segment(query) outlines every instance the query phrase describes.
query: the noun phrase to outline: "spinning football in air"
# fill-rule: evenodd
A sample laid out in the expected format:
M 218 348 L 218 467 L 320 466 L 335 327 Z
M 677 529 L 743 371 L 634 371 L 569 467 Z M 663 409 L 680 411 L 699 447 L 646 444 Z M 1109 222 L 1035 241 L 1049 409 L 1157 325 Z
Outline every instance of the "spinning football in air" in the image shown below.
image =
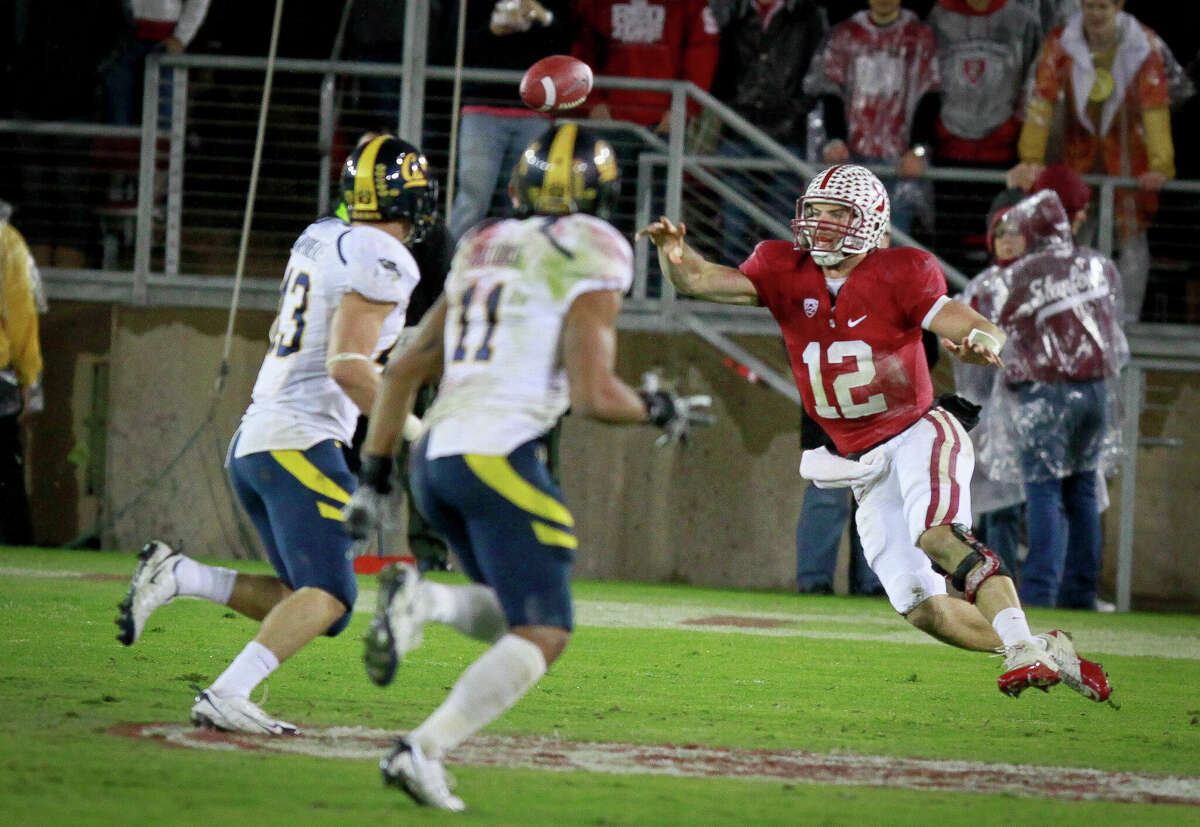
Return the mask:
M 556 113 L 571 109 L 583 103 L 593 87 L 593 75 L 589 64 L 568 55 L 552 55 L 537 61 L 525 73 L 520 83 L 519 91 L 522 101 L 531 108 L 541 112 Z

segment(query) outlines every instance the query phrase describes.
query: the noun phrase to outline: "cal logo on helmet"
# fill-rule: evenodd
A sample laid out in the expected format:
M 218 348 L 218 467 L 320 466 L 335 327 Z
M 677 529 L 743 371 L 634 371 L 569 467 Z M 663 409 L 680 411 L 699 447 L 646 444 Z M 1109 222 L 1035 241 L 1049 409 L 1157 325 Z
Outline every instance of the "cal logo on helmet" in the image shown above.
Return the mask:
M 420 240 L 437 218 L 437 184 L 429 173 L 428 161 L 418 148 L 392 135 L 382 135 L 371 139 L 355 150 L 346 161 L 342 177 L 343 196 L 350 220 L 370 222 L 408 220 L 414 229 L 409 243 Z

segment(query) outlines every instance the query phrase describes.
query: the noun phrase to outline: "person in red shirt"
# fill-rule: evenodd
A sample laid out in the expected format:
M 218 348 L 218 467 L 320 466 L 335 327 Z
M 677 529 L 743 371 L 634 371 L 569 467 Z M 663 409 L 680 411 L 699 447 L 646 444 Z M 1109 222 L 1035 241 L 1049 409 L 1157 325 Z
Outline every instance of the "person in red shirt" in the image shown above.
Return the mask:
M 839 163 L 815 175 L 797 204 L 793 241 L 764 240 L 738 269 L 709 262 L 685 242 L 686 227 L 664 217 L 639 231 L 657 245 L 659 264 L 680 293 L 720 303 L 767 306 L 780 326 L 805 410 L 835 442 L 836 454 L 822 448 L 804 452 L 800 472 L 820 486 L 850 486 L 858 503 L 856 522 L 867 561 L 878 576 L 894 608 L 914 626 L 947 643 L 975 651 L 1003 650 L 1006 658 L 998 688 L 1014 697 L 1031 685 L 1045 689 L 1062 681 L 1091 699 L 1104 700 L 1112 692 L 1102 667 L 1078 657 L 1068 635 L 1058 629 L 1035 637 L 1029 628 L 1011 576 L 999 557 L 971 534 L 970 485 L 975 453 L 962 421 L 978 411 L 962 405 L 936 403 L 920 337 L 924 328 L 938 335 L 948 352 L 968 363 L 999 365 L 1005 332 L 964 303 L 948 298 L 942 268 L 931 254 L 911 248 L 878 248 L 890 218 L 890 202 L 882 182 L 865 167 Z M 947 594 L 946 577 L 966 599 Z
M 706 0 L 676 0 L 672 2 L 656 2 L 652 0 L 580 0 L 577 6 L 578 33 L 572 54 L 590 64 L 597 75 L 690 81 L 703 90 L 710 88 L 719 53 L 719 31 Z M 637 90 L 596 88 L 589 97 L 589 113 L 592 118 L 631 121 L 665 134 L 669 129 L 670 94 Z

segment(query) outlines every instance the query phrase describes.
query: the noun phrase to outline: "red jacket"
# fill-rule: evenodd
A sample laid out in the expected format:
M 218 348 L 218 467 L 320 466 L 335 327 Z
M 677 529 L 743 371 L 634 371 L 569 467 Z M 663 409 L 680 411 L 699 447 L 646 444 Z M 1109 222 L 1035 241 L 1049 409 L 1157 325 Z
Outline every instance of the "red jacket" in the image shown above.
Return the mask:
M 706 91 L 710 88 L 719 52 L 718 28 L 706 0 L 620 0 L 580 0 L 577 5 L 579 33 L 572 53 L 589 64 L 597 75 L 687 80 Z M 589 97 L 589 107 L 603 102 L 609 106 L 613 119 L 630 121 L 646 126 L 656 126 L 670 106 L 670 94 L 632 90 L 608 90 L 596 88 Z

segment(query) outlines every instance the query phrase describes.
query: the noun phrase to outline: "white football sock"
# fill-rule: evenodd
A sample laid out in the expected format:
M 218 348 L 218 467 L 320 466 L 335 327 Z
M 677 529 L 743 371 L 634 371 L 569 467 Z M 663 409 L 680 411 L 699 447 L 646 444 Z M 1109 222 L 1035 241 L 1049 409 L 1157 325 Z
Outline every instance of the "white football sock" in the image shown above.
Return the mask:
M 252 641 L 247 644 L 230 665 L 208 689 L 219 696 L 237 696 L 248 698 L 251 691 L 279 666 L 278 658 L 266 647 L 256 641 Z
M 222 604 L 226 604 L 230 598 L 237 575 L 236 570 L 203 564 L 183 555 L 175 565 L 174 572 L 180 596 L 198 597 Z
M 506 634 L 466 669 L 455 684 L 446 700 L 418 727 L 409 736 L 410 741 L 417 744 L 428 757 L 439 760 L 457 745 L 511 708 L 546 672 L 547 664 L 539 647 L 527 639 L 511 634 Z
M 1031 631 L 1027 623 L 1026 616 L 1021 608 L 1006 608 L 997 613 L 992 621 L 993 628 L 1001 639 L 1005 646 L 1010 646 L 1023 641 L 1027 642 L 1033 640 Z
M 493 643 L 507 632 L 508 626 L 502 607 L 494 590 L 486 586 L 475 584 L 460 586 L 449 586 L 422 579 L 422 598 L 425 602 L 426 620 L 445 624 L 474 639 Z

